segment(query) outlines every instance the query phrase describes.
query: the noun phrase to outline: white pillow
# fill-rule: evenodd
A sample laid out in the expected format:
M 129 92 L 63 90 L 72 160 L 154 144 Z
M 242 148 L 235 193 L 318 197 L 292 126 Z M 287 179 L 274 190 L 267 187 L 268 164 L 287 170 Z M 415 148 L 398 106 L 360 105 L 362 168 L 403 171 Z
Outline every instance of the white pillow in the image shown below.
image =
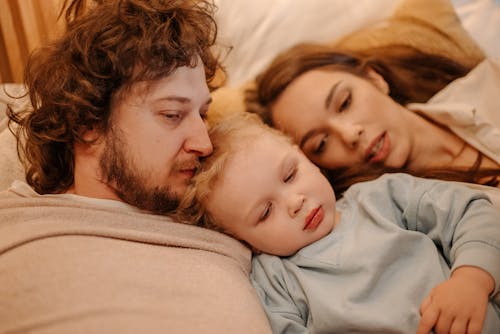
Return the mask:
M 452 2 L 458 15 L 459 16 L 464 27 L 483 50 L 488 57 L 500 58 L 500 0 L 452 0 Z
M 7 104 L 9 104 L 14 111 L 25 110 L 31 107 L 31 105 L 27 96 L 24 95 L 25 91 L 24 85 L 20 84 L 0 84 L 0 170 L 0 191 L 8 188 L 14 179 L 24 180 L 24 175 L 21 163 L 19 161 L 17 153 L 15 137 L 8 128 L 8 120 L 5 113 L 7 109 Z M 23 98 L 16 99 L 15 96 L 24 96 Z
M 237 87 L 255 77 L 272 59 L 280 51 L 294 44 L 304 41 L 315 41 L 320 42 L 333 41 L 348 33 L 386 18 L 390 16 L 401 0 L 360 0 L 354 1 L 336 0 L 214 0 L 219 9 L 216 14 L 220 44 L 233 47 L 224 61 L 228 74 L 228 86 Z M 500 0 L 451 0 L 465 28 L 478 43 L 488 56 L 500 57 Z
M 400 0 L 358 0 L 354 1 L 338 0 L 227 0 L 214 0 L 218 8 L 216 19 L 218 23 L 218 40 L 222 45 L 233 47 L 224 62 L 228 75 L 228 86 L 238 86 L 252 78 L 264 68 L 278 52 L 299 42 L 306 41 L 313 41 L 322 42 L 331 41 L 357 29 L 388 17 Z

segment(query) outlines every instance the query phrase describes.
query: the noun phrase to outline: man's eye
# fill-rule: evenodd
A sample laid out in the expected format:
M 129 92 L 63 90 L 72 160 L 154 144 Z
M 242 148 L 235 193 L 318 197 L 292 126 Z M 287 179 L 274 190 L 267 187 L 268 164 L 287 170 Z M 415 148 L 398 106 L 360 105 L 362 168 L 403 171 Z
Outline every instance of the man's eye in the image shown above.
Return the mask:
M 259 217 L 258 221 L 261 222 L 265 221 L 268 218 L 272 211 L 272 205 L 271 203 L 267 203 L 262 213 Z
M 201 109 L 199 113 L 200 113 L 200 118 L 201 116 L 202 120 L 206 121 L 208 117 L 208 108 L 203 108 L 205 109 Z
M 162 115 L 168 122 L 177 123 L 182 120 L 184 114 L 182 111 L 174 110 L 167 110 L 162 112 Z
M 168 111 L 163 113 L 163 116 L 168 119 L 175 119 L 180 118 L 181 113 L 176 111 Z

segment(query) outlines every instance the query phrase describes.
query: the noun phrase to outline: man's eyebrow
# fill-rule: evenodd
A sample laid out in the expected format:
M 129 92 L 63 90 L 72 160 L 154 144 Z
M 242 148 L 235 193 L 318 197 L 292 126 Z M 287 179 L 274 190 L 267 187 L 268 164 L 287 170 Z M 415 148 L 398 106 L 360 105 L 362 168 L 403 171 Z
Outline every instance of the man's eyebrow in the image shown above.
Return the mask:
M 339 81 L 334 84 L 333 84 L 328 93 L 325 100 L 325 109 L 329 109 L 333 99 L 333 97 L 335 94 L 335 92 L 338 87 L 340 83 L 340 81 Z
M 179 102 L 183 104 L 186 104 L 191 102 L 191 99 L 186 97 L 174 95 L 170 95 L 172 96 L 167 96 L 156 99 L 155 101 L 172 101 Z M 213 100 L 211 96 L 207 98 L 208 99 L 204 102 L 204 106 L 205 105 L 211 104 Z
M 190 102 L 191 101 L 189 98 L 181 96 L 173 95 L 169 96 L 166 96 L 159 98 L 153 101 L 159 102 L 166 101 L 172 101 L 179 102 L 183 104 L 186 104 Z

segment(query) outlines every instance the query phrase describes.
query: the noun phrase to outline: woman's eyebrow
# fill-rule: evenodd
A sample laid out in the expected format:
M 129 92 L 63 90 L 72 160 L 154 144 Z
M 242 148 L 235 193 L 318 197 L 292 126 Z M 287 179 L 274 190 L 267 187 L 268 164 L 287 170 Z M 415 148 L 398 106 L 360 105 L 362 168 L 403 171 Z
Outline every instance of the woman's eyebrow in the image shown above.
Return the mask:
M 337 81 L 339 82 L 334 83 L 330 89 L 326 97 L 325 102 L 325 108 L 328 109 L 329 109 L 336 91 L 336 90 L 341 82 L 342 81 Z

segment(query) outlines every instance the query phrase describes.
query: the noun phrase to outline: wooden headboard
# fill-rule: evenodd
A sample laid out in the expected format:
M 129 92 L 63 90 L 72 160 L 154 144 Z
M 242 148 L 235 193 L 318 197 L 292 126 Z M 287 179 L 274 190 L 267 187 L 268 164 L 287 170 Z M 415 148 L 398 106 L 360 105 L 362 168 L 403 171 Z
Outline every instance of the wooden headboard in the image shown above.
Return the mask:
M 57 17 L 64 0 L 31 0 L 27 1 L 11 0 L 2 0 L 0 3 L 0 82 L 6 83 L 7 82 L 21 83 L 23 79 L 23 70 L 29 55 L 33 49 L 39 46 L 58 34 L 63 29 L 63 20 L 57 20 Z

